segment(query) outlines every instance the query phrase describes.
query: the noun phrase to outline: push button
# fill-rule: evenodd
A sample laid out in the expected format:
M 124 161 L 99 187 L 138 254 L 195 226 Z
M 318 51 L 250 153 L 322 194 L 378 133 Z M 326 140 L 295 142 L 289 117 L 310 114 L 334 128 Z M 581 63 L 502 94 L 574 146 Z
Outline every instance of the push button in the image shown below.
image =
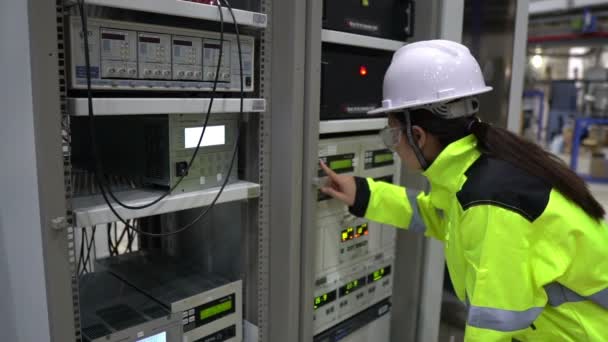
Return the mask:
M 176 175 L 179 177 L 185 176 L 189 173 L 187 171 L 188 165 L 188 164 L 186 161 L 176 162 Z

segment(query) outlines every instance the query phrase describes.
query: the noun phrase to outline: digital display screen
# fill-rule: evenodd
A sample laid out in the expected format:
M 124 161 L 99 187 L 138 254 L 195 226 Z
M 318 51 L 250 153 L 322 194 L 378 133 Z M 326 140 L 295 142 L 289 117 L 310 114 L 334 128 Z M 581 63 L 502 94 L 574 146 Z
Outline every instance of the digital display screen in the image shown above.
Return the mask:
M 145 43 L 154 43 L 159 44 L 160 42 L 160 38 L 156 37 L 149 37 L 141 36 L 140 38 L 139 36 L 139 41 Z
M 119 40 L 125 40 L 125 35 L 112 33 L 102 33 L 101 35 L 102 39 Z
M 314 308 L 315 310 L 323 306 L 336 300 L 337 295 L 336 290 L 327 293 L 314 298 Z
M 352 159 L 347 159 L 349 160 L 338 160 L 332 161 L 329 163 L 329 167 L 333 170 L 337 170 L 351 168 L 353 167 L 353 163 Z
M 218 44 L 204 44 L 204 48 L 207 49 L 215 49 L 219 50 L 220 49 L 220 45 Z
M 393 160 L 393 154 L 391 153 L 385 153 L 383 154 L 378 154 L 374 155 L 374 163 L 381 163 L 392 162 Z
M 215 146 L 224 145 L 226 142 L 225 129 L 225 125 L 219 125 L 217 126 L 207 126 L 200 146 L 203 147 Z M 203 130 L 203 127 L 192 127 L 184 129 L 184 135 L 185 139 L 184 148 L 195 148 L 200 138 L 200 136 Z
M 386 266 L 388 267 L 381 268 L 373 272 L 372 274 L 368 275 L 368 283 L 374 282 L 380 280 L 385 277 L 391 274 L 391 266 Z
M 193 42 L 191 41 L 179 40 L 175 39 L 177 40 L 173 40 L 173 44 L 175 45 L 186 46 L 192 46 L 193 44 Z
M 386 149 L 381 149 L 379 150 L 365 151 L 365 159 L 366 157 L 365 167 L 366 169 L 391 165 L 395 164 L 394 154 L 390 150 Z
M 341 297 L 345 296 L 365 286 L 366 282 L 366 277 L 362 277 L 362 278 L 357 279 L 350 282 L 339 288 L 339 292 L 340 296 Z
M 355 162 L 354 163 L 355 153 L 347 153 L 345 154 L 336 155 L 328 156 L 323 156 L 319 158 L 331 169 L 337 173 L 345 173 L 350 172 L 354 170 Z M 322 169 L 319 166 L 318 171 L 319 178 L 326 176 Z
M 165 332 L 164 332 L 142 339 L 135 341 L 137 342 L 167 342 L 167 333 Z
M 229 299 L 229 300 L 204 309 L 200 311 L 199 315 L 201 320 L 206 320 L 215 316 L 219 315 L 228 311 L 232 310 L 233 306 L 233 304 L 232 299 Z
M 222 318 L 236 312 L 236 306 L 237 306 L 235 294 L 231 294 L 212 301 L 200 306 L 195 309 L 196 313 L 196 328 L 201 326 Z

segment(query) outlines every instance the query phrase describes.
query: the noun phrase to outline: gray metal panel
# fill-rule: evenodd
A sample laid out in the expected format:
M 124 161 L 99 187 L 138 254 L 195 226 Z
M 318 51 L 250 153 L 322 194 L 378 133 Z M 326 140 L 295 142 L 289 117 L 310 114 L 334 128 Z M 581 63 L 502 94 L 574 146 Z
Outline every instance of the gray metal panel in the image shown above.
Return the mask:
M 461 42 L 462 38 L 463 26 L 464 0 L 443 0 L 442 2 L 440 15 L 441 21 L 439 24 L 440 29 L 439 34 L 440 39 L 446 39 L 457 42 Z
M 445 261 L 443 249 L 443 244 L 435 240 L 427 239 L 425 248 L 422 285 L 421 301 L 419 317 L 418 335 L 417 340 L 422 341 L 438 341 L 442 299 Z M 462 38 L 462 28 L 464 8 L 464 0 L 443 0 L 440 13 L 441 21 L 439 24 L 439 37 L 442 39 L 448 39 L 453 41 L 460 42 Z
M 261 131 L 266 113 L 258 115 L 246 115 L 244 120 L 241 124 L 241 137 L 247 142 L 241 149 L 239 157 L 245 168 L 245 179 L 260 183 L 260 198 L 241 203 L 240 207 L 241 217 L 247 219 L 241 220 L 240 233 L 240 244 L 237 248 L 241 248 L 239 268 L 240 275 L 234 275 L 243 281 L 243 298 L 244 308 L 243 317 L 251 323 L 259 326 L 260 318 L 265 322 L 259 310 L 265 311 L 265 306 L 260 304 L 261 296 L 267 299 L 267 295 L 258 293 L 265 288 L 264 284 L 267 273 L 263 271 L 266 267 L 264 256 L 265 249 L 259 250 L 266 247 L 264 236 L 268 226 L 265 220 L 260 220 L 266 214 L 266 208 L 263 204 L 266 184 L 262 184 L 262 175 L 267 172 L 263 163 L 263 147 L 262 142 L 264 138 Z M 261 335 L 264 329 L 259 329 Z
M 72 275 L 68 258 L 68 233 L 66 229 L 56 230 L 51 228 L 50 221 L 66 215 L 64 172 L 61 132 L 61 119 L 59 91 L 59 75 L 57 49 L 57 37 L 56 2 L 41 0 L 29 0 L 30 43 L 32 67 L 32 87 L 38 180 L 38 190 L 40 198 L 40 217 L 43 241 L 42 248 L 44 255 L 50 326 L 52 341 L 72 341 L 76 335 L 74 324 L 74 316 L 71 281 Z
M 424 306 L 428 304 L 428 299 L 422 297 L 423 286 L 428 285 L 423 283 L 423 276 L 430 271 L 435 273 L 439 270 L 443 271 L 443 265 L 432 266 L 433 269 L 424 268 L 425 252 L 428 247 L 429 241 L 421 234 L 398 230 L 397 235 L 394 280 L 394 291 L 391 321 L 391 341 L 397 342 L 418 341 L 426 341 L 418 338 L 421 329 L 428 329 L 423 320 L 431 320 L 427 326 L 439 325 L 439 315 L 423 315 Z M 424 40 L 438 38 L 440 32 L 442 0 L 432 0 L 430 1 L 417 1 L 416 6 L 417 18 L 425 18 L 429 20 L 415 20 L 415 34 L 411 41 Z M 419 172 L 408 170 L 404 164 L 401 175 L 401 182 L 406 188 L 424 190 L 428 189 L 428 182 Z M 435 293 L 440 302 L 441 291 Z M 441 280 L 435 285 L 442 286 Z
M 0 287 L 4 290 L 0 306 L 5 306 L 2 317 L 12 317 L 1 322 L 3 338 L 12 341 L 50 341 L 51 333 L 56 341 L 73 341 L 70 296 L 65 297 L 65 289 L 69 290 L 69 276 L 62 278 L 64 271 L 61 265 L 57 265 L 57 291 L 47 297 L 50 277 L 45 279 L 45 266 L 48 275 L 50 263 L 44 264 L 45 258 L 67 250 L 52 244 L 43 251 L 44 240 L 49 239 L 54 242 L 55 234 L 48 234 L 48 219 L 54 214 L 63 215 L 63 192 L 57 190 L 56 183 L 62 184 L 58 105 L 57 87 L 56 41 L 54 35 L 54 3 L 47 1 L 24 1 L 3 1 L 0 7 L 0 37 L 3 42 L 10 42 L 10 48 L 2 49 L 1 102 L 3 123 L 0 127 L 0 153 L 2 169 L 0 200 L 0 253 L 3 258 Z M 57 320 L 67 324 L 50 327 L 49 319 L 58 314 Z M 42 132 L 47 119 L 56 121 L 48 125 L 48 132 Z M 58 203 L 58 207 L 52 207 L 49 198 Z M 60 256 L 54 260 L 62 264 Z M 36 329 L 32 329 L 32 322 L 36 322 Z
M 245 283 L 244 292 L 246 302 L 252 304 L 246 310 L 244 317 L 248 319 L 258 327 L 258 341 L 269 341 L 270 331 L 269 305 L 270 291 L 270 218 L 271 150 L 271 113 L 269 109 L 271 105 L 271 69 L 273 38 L 273 22 L 268 19 L 268 25 L 261 35 L 261 41 L 259 55 L 260 61 L 259 70 L 260 74 L 259 89 L 259 96 L 267 101 L 266 111 L 259 115 L 258 133 L 259 139 L 258 143 L 259 171 L 258 177 L 260 186 L 260 196 L 258 200 L 257 221 L 257 241 L 249 238 L 250 244 L 257 247 L 257 251 L 252 249 L 257 257 L 257 269 L 252 271 L 257 275 L 257 283 Z M 260 0 L 260 10 L 272 19 L 272 0 Z M 249 265 L 247 272 L 255 266 Z M 257 309 L 257 315 L 252 314 Z M 249 256 L 245 252 L 244 257 Z
M 301 289 L 299 293 L 300 303 L 300 322 L 299 341 L 305 342 L 312 341 L 313 335 L 313 310 L 315 261 L 318 229 L 316 229 L 317 221 L 316 209 L 317 205 L 317 188 L 313 184 L 313 179 L 317 177 L 319 149 L 318 147 L 319 139 L 320 97 L 321 67 L 322 1 L 307 1 L 305 15 L 307 23 L 306 32 L 306 77 L 304 113 L 303 161 L 304 159 L 302 191 L 301 244 Z
M 270 222 L 269 241 L 270 245 L 269 268 L 269 333 L 263 341 L 275 342 L 298 341 L 298 324 L 300 320 L 300 252 L 301 216 L 302 157 L 305 54 L 305 19 L 306 2 L 298 0 L 281 0 L 272 2 L 272 13 L 277 15 L 270 15 L 272 41 L 271 62 L 272 87 L 268 93 L 272 99 L 270 106 L 272 133 L 270 139 L 273 159 L 270 168 L 272 178 L 270 182 Z
M 529 0 L 519 0 L 517 3 L 515 23 L 514 43 L 513 52 L 510 95 L 509 104 L 509 109 L 507 123 L 507 128 L 513 132 L 519 133 L 521 126 L 522 96 L 524 88 L 524 76 L 526 69 L 526 53 L 528 26 L 528 22 Z
M 423 235 L 405 230 L 397 229 L 394 275 L 393 280 L 393 290 L 391 314 L 391 341 L 400 342 L 417 341 L 417 332 L 419 328 L 419 313 L 422 303 L 422 282 L 424 254 L 427 241 Z M 419 172 L 408 170 L 406 166 L 402 165 L 401 180 L 400 184 L 409 189 L 428 190 L 428 181 Z M 430 23 L 423 27 L 417 26 L 417 34 L 425 34 L 432 37 L 431 32 L 435 32 L 436 25 L 429 27 Z M 433 13 L 433 6 L 438 6 L 438 1 L 429 1 L 424 4 L 424 13 Z

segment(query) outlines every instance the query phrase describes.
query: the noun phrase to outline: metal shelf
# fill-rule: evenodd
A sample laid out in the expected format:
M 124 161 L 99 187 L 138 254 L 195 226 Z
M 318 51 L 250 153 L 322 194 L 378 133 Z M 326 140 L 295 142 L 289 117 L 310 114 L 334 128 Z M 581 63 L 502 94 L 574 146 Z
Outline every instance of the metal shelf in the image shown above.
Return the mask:
M 115 205 L 116 211 L 125 219 L 130 219 L 149 216 L 206 206 L 210 204 L 219 191 L 218 187 L 198 191 L 186 192 L 168 196 L 154 206 L 140 210 L 131 210 Z M 87 227 L 117 221 L 117 219 L 108 206 L 101 195 L 78 197 L 73 198 L 74 211 L 73 209 L 77 227 Z M 236 183 L 227 185 L 216 203 L 223 203 L 259 197 L 260 184 L 240 181 Z M 121 192 L 117 192 L 116 196 L 122 201 L 130 205 L 139 205 L 147 203 L 158 197 L 163 192 L 156 190 L 146 190 L 140 189 Z
M 94 115 L 128 115 L 151 114 L 187 114 L 206 113 L 210 100 L 207 98 L 94 98 L 93 103 Z M 238 98 L 234 99 L 214 99 L 211 113 L 238 113 L 240 110 L 240 105 L 241 99 Z M 88 98 L 68 98 L 68 109 L 70 114 L 74 116 L 84 116 L 88 115 Z M 266 100 L 257 98 L 253 99 L 248 99 L 243 100 L 243 112 L 247 113 L 254 112 L 264 112 L 266 109 Z
M 215 21 L 220 21 L 220 16 L 217 6 L 197 3 L 181 0 L 87 0 L 87 4 L 118 8 L 145 12 L 165 14 L 169 15 Z M 235 9 L 233 11 L 238 24 L 258 28 L 265 28 L 267 25 L 267 14 Z M 232 17 L 228 9 L 223 8 L 223 17 L 225 22 L 233 23 Z
M 352 132 L 365 131 L 380 130 L 385 127 L 388 123 L 388 118 L 371 118 L 367 119 L 356 119 L 342 120 L 320 121 L 319 134 L 337 133 Z
M 407 43 L 404 42 L 373 37 L 337 31 L 324 29 L 322 32 L 322 42 L 339 44 L 353 46 L 376 49 L 392 51 L 396 51 Z

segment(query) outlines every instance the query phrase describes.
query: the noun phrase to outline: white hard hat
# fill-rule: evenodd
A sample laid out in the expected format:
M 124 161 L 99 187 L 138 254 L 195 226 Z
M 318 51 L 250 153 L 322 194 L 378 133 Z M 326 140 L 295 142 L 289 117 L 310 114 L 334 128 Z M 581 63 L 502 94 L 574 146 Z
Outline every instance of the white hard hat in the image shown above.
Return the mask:
M 445 40 L 431 40 L 409 44 L 399 49 L 395 54 L 384 78 L 382 107 L 368 112 L 370 115 L 390 112 L 442 103 L 491 91 L 493 89 L 486 85 L 479 65 L 466 46 L 454 42 Z

